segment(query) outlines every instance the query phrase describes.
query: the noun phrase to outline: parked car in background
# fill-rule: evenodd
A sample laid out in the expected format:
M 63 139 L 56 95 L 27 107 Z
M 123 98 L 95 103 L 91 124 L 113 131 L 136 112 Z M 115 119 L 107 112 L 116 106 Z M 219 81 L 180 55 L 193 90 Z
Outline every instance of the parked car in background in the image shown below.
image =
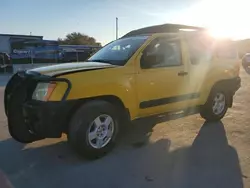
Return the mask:
M 243 68 L 247 71 L 250 71 L 250 67 L 249 69 L 250 65 L 250 53 L 246 53 L 243 57 L 242 60 L 242 64 Z
M 77 62 L 86 61 L 91 55 L 91 53 L 90 52 L 78 51 L 70 51 L 72 52 L 66 51 L 62 51 L 64 52 L 60 52 L 60 58 L 61 62 L 65 63 L 66 62 Z
M 198 31 L 189 32 L 185 31 L 170 33 L 163 26 L 154 26 L 154 27 L 133 31 L 121 38 L 108 44 L 93 55 L 86 62 L 78 63 L 68 63 L 34 69 L 20 72 L 14 75 L 6 86 L 4 101 L 6 114 L 8 118 L 8 125 L 11 136 L 19 142 L 28 143 L 47 138 L 54 138 L 61 137 L 62 133 L 67 134 L 70 145 L 82 156 L 93 159 L 103 156 L 112 149 L 117 140 L 119 131 L 123 131 L 122 126 L 128 126 L 129 122 L 141 118 L 157 116 L 162 114 L 195 108 L 199 110 L 201 117 L 208 121 L 218 121 L 223 118 L 227 111 L 233 104 L 233 97 L 242 84 L 239 75 L 240 66 L 236 51 L 233 47 L 229 48 L 230 43 L 221 44 L 202 32 Z
M 85 45 L 60 45 L 59 60 L 59 61 L 64 63 L 67 62 L 82 62 L 87 60 L 90 56 L 101 48 L 102 47 L 97 46 Z
M 4 52 L 0 52 L 0 73 L 13 73 L 13 67 L 10 56 L 8 54 Z

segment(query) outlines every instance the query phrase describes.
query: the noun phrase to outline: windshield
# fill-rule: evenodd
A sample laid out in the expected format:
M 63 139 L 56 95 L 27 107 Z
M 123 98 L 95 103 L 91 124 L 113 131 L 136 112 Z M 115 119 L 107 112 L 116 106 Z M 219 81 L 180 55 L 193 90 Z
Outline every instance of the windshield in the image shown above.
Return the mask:
M 117 40 L 107 45 L 101 49 L 97 52 L 90 58 L 87 60 L 90 61 L 103 62 L 121 66 L 126 64 L 126 63 L 130 58 L 143 43 L 147 40 L 148 36 L 137 36 L 135 37 L 131 37 Z

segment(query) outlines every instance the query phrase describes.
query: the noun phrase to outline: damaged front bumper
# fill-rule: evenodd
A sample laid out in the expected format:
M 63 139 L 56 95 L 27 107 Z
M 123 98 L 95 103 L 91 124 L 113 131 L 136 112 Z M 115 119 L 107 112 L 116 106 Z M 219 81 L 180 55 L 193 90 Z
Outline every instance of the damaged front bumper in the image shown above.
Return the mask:
M 20 142 L 27 143 L 31 142 L 45 138 L 57 138 L 61 136 L 62 132 L 66 131 L 66 127 L 70 112 L 75 104 L 75 101 L 68 101 L 66 100 L 71 88 L 71 84 L 68 79 L 51 77 L 42 75 L 36 72 L 31 72 L 23 71 L 15 74 L 8 83 L 5 89 L 4 103 L 6 116 L 7 114 L 9 131 L 13 138 Z M 61 101 L 40 101 L 32 100 L 32 95 L 35 89 L 37 84 L 41 82 L 63 82 L 67 83 L 68 87 L 65 92 Z
M 66 132 L 68 130 L 66 130 L 69 118 L 70 111 L 72 110 L 75 104 L 75 101 L 44 102 L 40 101 L 27 101 L 27 102 L 23 104 L 23 114 L 25 122 L 30 132 L 41 137 L 46 138 L 57 138 L 61 137 L 62 132 Z

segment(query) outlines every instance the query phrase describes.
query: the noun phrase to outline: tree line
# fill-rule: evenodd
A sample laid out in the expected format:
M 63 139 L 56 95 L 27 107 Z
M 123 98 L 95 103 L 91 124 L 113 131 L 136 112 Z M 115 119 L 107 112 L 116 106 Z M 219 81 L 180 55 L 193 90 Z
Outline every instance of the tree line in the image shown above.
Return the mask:
M 100 46 L 101 48 L 101 43 L 96 41 L 97 40 L 93 37 L 91 37 L 85 34 L 78 32 L 72 32 L 74 33 L 67 34 L 65 38 L 58 38 L 58 41 L 60 45 L 91 45 Z

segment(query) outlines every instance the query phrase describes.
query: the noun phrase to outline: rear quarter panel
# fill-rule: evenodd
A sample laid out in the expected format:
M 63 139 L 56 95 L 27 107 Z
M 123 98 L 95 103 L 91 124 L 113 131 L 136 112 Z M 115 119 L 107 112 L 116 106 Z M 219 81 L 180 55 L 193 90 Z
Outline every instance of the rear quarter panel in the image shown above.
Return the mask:
M 214 58 L 211 63 L 208 67 L 207 70 L 204 75 L 203 84 L 201 84 L 201 89 L 200 104 L 205 104 L 212 88 L 217 82 L 225 80 L 234 78 L 238 76 L 239 76 L 240 65 L 240 61 L 237 59 L 232 60 L 224 59 L 220 59 Z

